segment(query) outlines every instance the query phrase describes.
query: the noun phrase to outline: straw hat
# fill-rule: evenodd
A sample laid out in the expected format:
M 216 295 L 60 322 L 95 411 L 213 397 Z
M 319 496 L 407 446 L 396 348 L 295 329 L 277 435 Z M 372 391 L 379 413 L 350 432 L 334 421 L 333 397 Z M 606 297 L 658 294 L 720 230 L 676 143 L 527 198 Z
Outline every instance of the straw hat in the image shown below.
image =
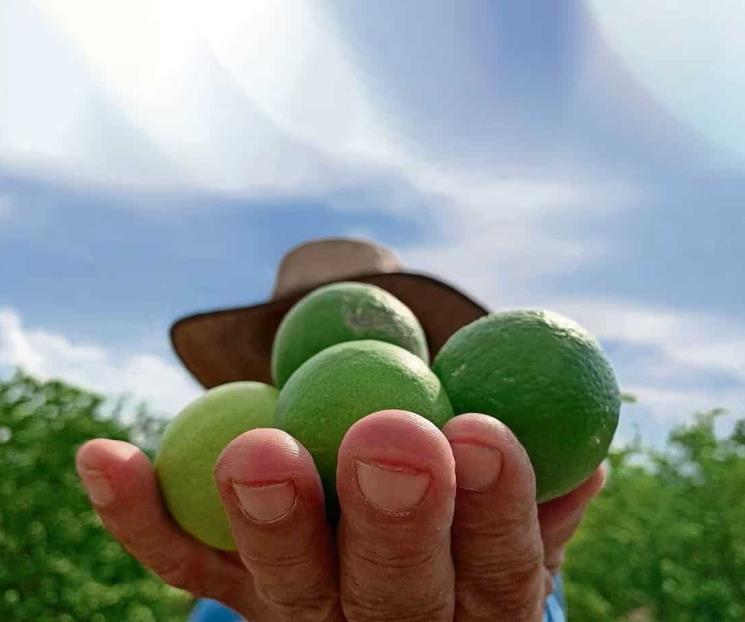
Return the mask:
M 404 271 L 394 251 L 367 240 L 333 238 L 310 241 L 294 248 L 285 255 L 279 266 L 272 295 L 268 302 L 243 307 L 211 311 L 185 317 L 175 322 L 170 331 L 171 341 L 177 354 L 186 367 L 201 384 L 208 388 L 231 381 L 248 380 L 271 382 L 270 363 L 272 342 L 279 323 L 287 311 L 308 292 L 323 284 L 340 281 L 356 281 L 374 284 L 390 292 L 411 308 L 423 326 L 431 353 L 435 354 L 451 334 L 464 325 L 487 313 L 483 306 L 450 285 L 430 276 Z

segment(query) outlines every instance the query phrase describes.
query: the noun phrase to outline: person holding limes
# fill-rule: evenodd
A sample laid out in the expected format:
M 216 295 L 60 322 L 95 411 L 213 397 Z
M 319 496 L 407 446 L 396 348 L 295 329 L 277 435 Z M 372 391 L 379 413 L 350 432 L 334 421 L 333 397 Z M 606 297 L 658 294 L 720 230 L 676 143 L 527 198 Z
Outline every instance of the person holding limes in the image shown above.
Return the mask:
M 485 320 L 499 325 L 486 331 L 478 320 L 487 310 L 451 286 L 431 277 L 404 272 L 391 250 L 363 240 L 331 239 L 306 243 L 284 256 L 271 302 L 195 315 L 178 321 L 170 331 L 175 349 L 188 369 L 209 391 L 171 422 L 154 467 L 140 450 L 128 443 L 105 439 L 90 440 L 78 451 L 77 466 L 92 503 L 108 530 L 140 561 L 168 583 L 202 598 L 192 620 L 229 620 L 231 613 L 215 605 L 220 602 L 248 620 L 403 621 L 563 621 L 560 571 L 565 548 L 592 498 L 602 490 L 605 474 L 598 464 L 611 440 L 618 414 L 617 385 L 596 344 L 572 323 L 551 315 L 525 314 Z M 516 411 L 510 394 L 496 389 L 475 401 L 463 383 L 470 359 L 459 359 L 462 341 L 502 348 L 501 339 L 526 330 L 528 342 L 542 329 L 548 335 L 533 354 L 510 350 L 502 374 L 529 364 L 538 370 L 533 390 L 544 391 L 572 435 L 588 439 L 588 451 L 571 465 L 550 464 L 568 444 L 545 418 L 543 433 L 519 430 L 509 418 Z M 327 320 L 312 329 L 290 311 L 313 290 L 327 292 L 313 313 Z M 235 429 L 231 399 L 260 399 L 257 424 Z M 224 403 L 208 426 L 199 404 Z M 576 398 L 579 382 L 592 384 L 591 399 Z M 564 374 L 565 390 L 560 392 L 551 374 Z M 223 434 L 218 442 L 201 444 L 200 438 Z M 480 413 L 467 410 L 468 403 L 483 405 Z M 583 411 L 576 426 L 569 410 Z M 506 421 L 487 411 L 504 409 Z M 441 351 L 444 362 L 427 365 Z M 521 402 L 542 407 L 534 396 Z M 274 426 L 268 421 L 277 401 Z M 458 399 L 447 398 L 448 386 Z

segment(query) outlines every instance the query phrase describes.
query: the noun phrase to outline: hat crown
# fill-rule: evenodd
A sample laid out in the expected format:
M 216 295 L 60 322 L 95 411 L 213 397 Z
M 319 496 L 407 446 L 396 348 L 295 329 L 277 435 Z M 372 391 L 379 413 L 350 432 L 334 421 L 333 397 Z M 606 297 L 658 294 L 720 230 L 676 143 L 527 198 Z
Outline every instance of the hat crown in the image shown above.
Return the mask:
M 306 242 L 289 251 L 282 260 L 278 270 L 272 297 L 274 299 L 290 296 L 323 284 L 356 276 L 400 271 L 401 267 L 398 257 L 391 249 L 364 239 L 344 238 L 329 238 Z

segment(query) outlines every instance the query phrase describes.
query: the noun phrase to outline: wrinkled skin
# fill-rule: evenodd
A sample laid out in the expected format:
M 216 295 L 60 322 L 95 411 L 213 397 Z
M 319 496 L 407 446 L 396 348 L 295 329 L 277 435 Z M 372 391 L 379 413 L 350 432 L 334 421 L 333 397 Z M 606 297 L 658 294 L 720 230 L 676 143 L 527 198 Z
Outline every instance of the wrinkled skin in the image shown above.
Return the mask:
M 401 411 L 382 411 L 362 419 L 348 431 L 340 448 L 337 481 L 342 517 L 335 533 L 325 519 L 322 487 L 310 454 L 292 438 L 278 429 L 260 429 L 244 433 L 225 448 L 215 468 L 215 477 L 237 545 L 237 553 L 226 553 L 207 547 L 180 530 L 165 510 L 151 464 L 143 453 L 128 443 L 104 439 L 89 441 L 78 452 L 77 467 L 95 508 L 109 531 L 140 561 L 168 583 L 199 596 L 219 600 L 253 621 L 315 620 L 342 621 L 539 621 L 552 576 L 560 568 L 565 546 L 578 525 L 589 501 L 602 489 L 605 475 L 602 467 L 570 494 L 537 507 L 534 477 L 526 452 L 506 427 L 491 417 L 475 414 L 455 416 L 441 431 L 423 418 Z

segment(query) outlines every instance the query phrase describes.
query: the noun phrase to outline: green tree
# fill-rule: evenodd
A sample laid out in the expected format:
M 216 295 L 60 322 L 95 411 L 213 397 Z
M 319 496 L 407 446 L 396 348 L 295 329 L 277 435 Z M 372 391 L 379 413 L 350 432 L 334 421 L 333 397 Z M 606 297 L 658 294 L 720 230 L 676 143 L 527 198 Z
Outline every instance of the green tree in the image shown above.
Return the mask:
M 183 593 L 168 587 L 138 564 L 105 531 L 90 507 L 74 470 L 74 455 L 77 448 L 88 439 L 98 436 L 137 442 L 141 446 L 152 448 L 157 441 L 161 423 L 141 409 L 134 423 L 127 425 L 121 421 L 121 404 L 106 415 L 102 397 L 55 381 L 41 382 L 21 373 L 0 384 L 0 620 L 27 621 L 129 621 L 136 622 L 184 620 L 191 599 Z
M 740 622 L 745 619 L 745 420 L 739 421 L 729 436 L 720 439 L 715 432 L 715 423 L 720 411 L 697 415 L 692 424 L 673 429 L 664 450 L 645 449 L 639 443 L 610 455 L 610 477 L 605 491 L 591 506 L 582 527 L 570 546 L 565 573 L 571 618 L 575 621 L 620 620 L 651 620 L 685 622 Z

